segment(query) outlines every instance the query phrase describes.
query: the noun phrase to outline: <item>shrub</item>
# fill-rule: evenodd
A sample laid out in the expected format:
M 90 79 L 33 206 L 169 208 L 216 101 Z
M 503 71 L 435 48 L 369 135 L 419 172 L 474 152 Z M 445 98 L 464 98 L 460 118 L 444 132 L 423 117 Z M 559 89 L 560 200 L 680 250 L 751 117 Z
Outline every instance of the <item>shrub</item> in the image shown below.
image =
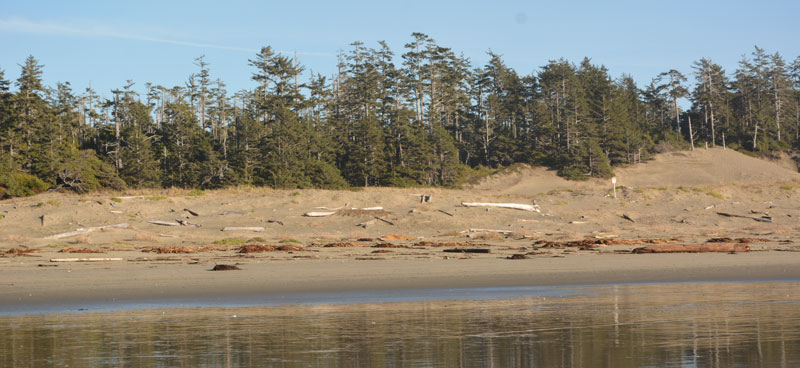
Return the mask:
M 0 198 L 21 197 L 31 196 L 43 192 L 49 188 L 49 185 L 37 177 L 29 174 L 18 172 L 13 172 L 11 173 L 0 174 Z

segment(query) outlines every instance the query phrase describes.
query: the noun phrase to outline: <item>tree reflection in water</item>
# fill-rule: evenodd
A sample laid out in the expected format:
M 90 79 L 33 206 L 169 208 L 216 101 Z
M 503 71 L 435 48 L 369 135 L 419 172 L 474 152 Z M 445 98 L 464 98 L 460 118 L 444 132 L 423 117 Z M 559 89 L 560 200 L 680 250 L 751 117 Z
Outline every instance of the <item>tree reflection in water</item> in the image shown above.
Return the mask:
M 577 294 L 497 300 L 265 307 L 170 309 L 152 309 L 106 313 L 23 315 L 0 318 L 0 367 L 48 367 L 52 366 L 131 367 L 215 366 L 230 367 L 277 366 L 287 367 L 326 366 L 607 367 L 705 367 L 758 366 L 785 367 L 800 366 L 800 282 L 778 282 L 770 283 L 714 283 L 630 285 L 584 288 Z

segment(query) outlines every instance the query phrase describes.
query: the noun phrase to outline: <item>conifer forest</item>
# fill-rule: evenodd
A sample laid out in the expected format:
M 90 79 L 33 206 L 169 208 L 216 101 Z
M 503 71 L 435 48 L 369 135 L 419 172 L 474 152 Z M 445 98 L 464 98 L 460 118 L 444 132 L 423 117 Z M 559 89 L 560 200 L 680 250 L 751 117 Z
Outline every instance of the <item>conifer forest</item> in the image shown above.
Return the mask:
M 557 58 L 524 74 L 505 65 L 502 56 L 490 52 L 488 63 L 479 66 L 424 34 L 414 33 L 402 50 L 395 52 L 384 41 L 371 46 L 355 41 L 340 55 L 333 75 L 308 74 L 296 58 L 277 53 L 268 46 L 241 63 L 252 72 L 252 90 L 228 91 L 204 57 L 186 61 L 195 67 L 183 85 L 168 86 L 130 81 L 101 99 L 95 90 L 74 91 L 68 82 L 46 87 L 41 80 L 47 63 L 30 56 L 21 61 L 16 79 L 8 68 L 0 69 L 0 197 L 27 195 L 54 187 L 77 191 L 154 187 L 217 188 L 239 185 L 253 185 L 280 188 L 341 188 L 371 186 L 459 186 L 467 177 L 517 163 L 548 166 L 566 178 L 610 177 L 614 166 L 639 162 L 665 150 L 722 146 L 761 155 L 800 147 L 800 56 L 792 61 L 757 47 L 744 54 L 735 70 L 725 70 L 708 58 L 699 58 L 689 70 L 664 70 L 645 85 L 637 85 L 629 75 L 613 76 L 589 58 L 576 62 Z

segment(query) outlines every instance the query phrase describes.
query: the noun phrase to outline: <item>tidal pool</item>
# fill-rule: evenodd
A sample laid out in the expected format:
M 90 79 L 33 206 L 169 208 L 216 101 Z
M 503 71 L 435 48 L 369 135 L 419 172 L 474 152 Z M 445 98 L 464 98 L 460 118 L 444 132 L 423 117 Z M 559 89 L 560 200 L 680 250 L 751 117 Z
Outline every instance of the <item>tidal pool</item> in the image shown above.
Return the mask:
M 445 367 L 800 367 L 800 282 L 729 283 L 642 284 L 569 288 L 569 292 L 559 293 L 557 289 L 521 297 L 469 300 L 440 300 L 436 298 L 406 302 L 229 307 L 166 308 L 63 314 L 22 314 L 0 317 L 0 367 L 301 367 L 314 366 L 337 367 L 366 366 Z

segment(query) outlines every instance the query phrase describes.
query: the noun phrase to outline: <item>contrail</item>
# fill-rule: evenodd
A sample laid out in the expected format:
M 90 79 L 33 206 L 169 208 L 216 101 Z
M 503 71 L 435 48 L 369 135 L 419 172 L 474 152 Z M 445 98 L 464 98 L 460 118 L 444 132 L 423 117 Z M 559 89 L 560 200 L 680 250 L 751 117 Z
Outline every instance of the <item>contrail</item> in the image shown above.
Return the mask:
M 51 22 L 36 22 L 21 18 L 10 18 L 6 19 L 0 19 L 0 32 L 8 32 L 53 35 L 65 35 L 85 37 L 103 37 L 142 41 L 176 45 L 199 48 L 228 50 L 235 51 L 257 53 L 259 49 L 204 43 L 192 42 L 174 39 L 141 35 L 116 31 L 104 26 L 99 26 L 79 27 Z M 320 52 L 304 52 L 298 51 L 297 54 L 305 56 L 335 56 L 335 54 Z M 291 54 L 295 51 L 278 51 L 281 53 Z

